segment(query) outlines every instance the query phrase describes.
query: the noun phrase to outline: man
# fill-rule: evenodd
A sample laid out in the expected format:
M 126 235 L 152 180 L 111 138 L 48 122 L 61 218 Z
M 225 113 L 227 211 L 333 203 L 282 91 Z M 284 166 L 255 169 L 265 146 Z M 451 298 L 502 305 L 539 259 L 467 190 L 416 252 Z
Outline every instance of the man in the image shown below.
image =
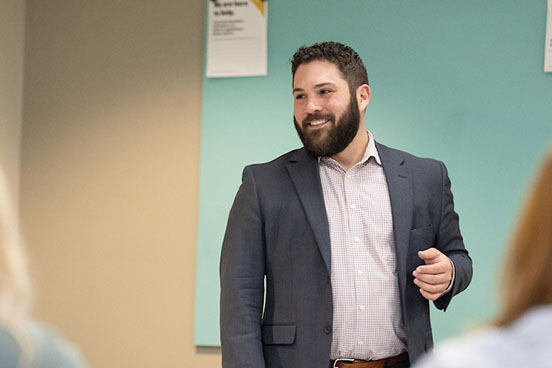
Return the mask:
M 441 162 L 421 158 L 378 144 L 364 127 L 364 113 L 371 97 L 366 70 L 358 54 L 347 46 L 332 41 L 299 48 L 293 57 L 292 64 L 295 127 L 304 146 L 265 164 L 248 166 L 244 169 L 243 180 L 230 213 L 221 256 L 221 334 L 223 367 L 271 367 L 304 368 L 349 367 L 353 368 L 406 367 L 433 346 L 428 300 L 433 301 L 438 309 L 446 309 L 452 297 L 466 288 L 471 280 L 472 265 L 460 232 L 446 168 Z

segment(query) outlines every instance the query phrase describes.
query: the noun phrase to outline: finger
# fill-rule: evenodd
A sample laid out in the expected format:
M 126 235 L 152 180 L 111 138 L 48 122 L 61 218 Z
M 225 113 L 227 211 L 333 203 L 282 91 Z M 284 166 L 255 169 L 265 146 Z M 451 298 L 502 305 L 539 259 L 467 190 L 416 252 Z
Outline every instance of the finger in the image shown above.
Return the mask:
M 423 251 L 418 251 L 418 255 L 421 259 L 426 260 L 431 260 L 436 258 L 442 254 L 439 250 L 433 247 L 431 248 L 429 248 Z
M 427 291 L 435 292 L 442 291 L 446 290 L 448 283 L 447 281 L 439 282 L 437 280 L 431 281 L 430 282 L 422 280 L 416 277 L 413 281 L 416 285 L 423 289 Z
M 420 292 L 423 297 L 428 300 L 434 301 L 438 299 L 442 294 L 443 293 L 432 293 L 425 291 L 422 289 L 420 289 Z
M 434 293 L 438 293 L 443 292 L 447 289 L 447 285 L 446 283 L 442 283 L 433 285 L 433 284 L 426 283 L 418 279 L 415 279 L 414 282 L 419 288 L 427 292 Z
M 418 275 L 414 275 L 416 280 L 417 279 L 425 283 L 434 285 L 447 283 L 446 284 L 450 283 L 451 278 L 450 275 L 444 274 L 432 275 L 424 274 L 420 274 Z
M 415 271 L 419 274 L 435 274 L 446 273 L 451 271 L 451 267 L 449 262 L 445 260 L 441 262 L 429 265 L 426 265 L 418 266 Z

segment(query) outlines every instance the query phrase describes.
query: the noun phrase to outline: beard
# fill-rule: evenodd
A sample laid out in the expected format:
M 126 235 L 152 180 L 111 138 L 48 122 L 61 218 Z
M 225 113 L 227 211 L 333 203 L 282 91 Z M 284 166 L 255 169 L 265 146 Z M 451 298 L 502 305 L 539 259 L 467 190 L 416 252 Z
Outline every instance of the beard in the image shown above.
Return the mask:
M 335 115 L 331 113 L 327 114 L 316 113 L 314 114 L 308 114 L 300 125 L 294 117 L 294 125 L 299 136 L 306 150 L 313 155 L 320 157 L 330 157 L 344 150 L 352 141 L 356 135 L 360 124 L 360 113 L 358 107 L 356 96 L 352 94 L 348 107 L 336 123 Z M 329 127 L 310 131 L 308 123 L 317 120 L 328 120 Z

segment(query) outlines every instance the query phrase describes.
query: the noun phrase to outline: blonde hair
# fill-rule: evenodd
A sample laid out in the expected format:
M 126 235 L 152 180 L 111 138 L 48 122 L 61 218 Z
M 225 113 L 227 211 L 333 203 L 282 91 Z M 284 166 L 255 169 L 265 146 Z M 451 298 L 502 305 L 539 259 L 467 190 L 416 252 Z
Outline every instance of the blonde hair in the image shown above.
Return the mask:
M 496 323 L 499 327 L 508 325 L 532 307 L 547 304 L 552 304 L 552 149 L 545 159 L 527 197 L 520 220 L 510 245 L 505 264 L 501 281 L 501 294 L 503 310 Z
M 28 267 L 22 244 L 17 217 L 13 207 L 4 172 L 0 166 L 0 322 L 14 337 L 21 347 L 24 354 L 30 351 L 30 338 L 27 331 L 28 315 L 31 302 L 31 288 Z

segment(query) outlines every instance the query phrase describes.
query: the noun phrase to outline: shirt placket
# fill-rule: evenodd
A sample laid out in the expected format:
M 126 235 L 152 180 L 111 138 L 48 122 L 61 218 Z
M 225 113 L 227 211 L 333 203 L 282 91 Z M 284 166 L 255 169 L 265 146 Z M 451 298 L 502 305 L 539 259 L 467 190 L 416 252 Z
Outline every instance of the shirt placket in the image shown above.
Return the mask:
M 360 198 L 359 194 L 360 176 L 359 167 L 355 166 L 347 171 L 345 175 L 345 205 L 347 209 L 348 225 L 351 237 L 348 242 L 353 266 L 350 270 L 350 277 L 354 285 L 354 293 L 352 303 L 356 318 L 354 339 L 352 348 L 353 348 L 355 355 L 364 354 L 367 348 L 366 344 L 365 331 L 360 330 L 361 323 L 357 321 L 366 319 L 366 304 L 359 292 L 367 287 L 367 281 L 366 277 L 367 273 L 365 258 L 365 247 L 366 247 L 362 224 L 362 214 L 360 211 Z

